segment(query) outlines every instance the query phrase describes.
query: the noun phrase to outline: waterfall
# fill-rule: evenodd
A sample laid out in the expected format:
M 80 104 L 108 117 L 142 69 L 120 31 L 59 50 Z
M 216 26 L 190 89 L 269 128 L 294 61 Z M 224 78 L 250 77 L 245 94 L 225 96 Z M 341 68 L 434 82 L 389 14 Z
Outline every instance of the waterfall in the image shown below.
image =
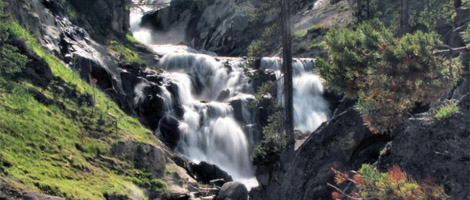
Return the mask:
M 295 129 L 304 132 L 316 130 L 322 123 L 328 120 L 330 114 L 329 111 L 328 104 L 323 97 L 324 90 L 321 77 L 313 70 L 315 61 L 312 59 L 294 59 L 293 66 L 294 110 L 294 125 Z M 266 70 L 270 70 L 274 71 L 278 80 L 277 85 L 278 92 L 277 100 L 278 98 L 278 103 L 283 104 L 284 97 L 283 96 L 283 80 L 281 76 L 281 65 L 282 67 L 281 59 L 271 57 L 271 58 L 262 58 L 260 68 Z
M 240 181 L 249 187 L 253 187 L 257 185 L 249 157 L 249 142 L 241 126 L 234 120 L 233 109 L 228 102 L 233 99 L 241 99 L 254 98 L 248 93 L 254 93 L 248 78 L 244 76 L 243 69 L 239 67 L 240 59 L 220 58 L 218 62 L 214 57 L 202 54 L 184 53 L 166 54 L 160 61 L 160 66 L 167 71 L 164 75 L 166 82 L 176 84 L 178 89 L 177 97 L 182 105 L 184 113 L 179 126 L 181 137 L 178 147 L 179 151 L 195 163 L 205 161 L 216 165 L 231 175 L 236 181 Z M 169 111 L 168 115 L 175 117 L 176 113 Z M 165 101 L 171 101 L 176 98 L 166 98 Z M 165 87 L 161 87 L 164 91 L 169 93 Z M 221 94 L 225 94 L 226 98 L 221 98 Z
M 179 120 L 179 131 L 181 136 L 176 149 L 191 161 L 196 163 L 204 161 L 214 164 L 231 175 L 235 181 L 239 181 L 250 188 L 258 184 L 249 158 L 250 146 L 253 142 L 253 138 L 250 127 L 256 126 L 251 118 L 247 102 L 254 98 L 254 91 L 250 80 L 245 74 L 245 70 L 242 66 L 247 62 L 242 58 L 217 57 L 215 53 L 196 50 L 189 47 L 180 45 L 156 44 L 152 41 L 152 37 L 159 37 L 148 30 L 140 27 L 141 16 L 149 9 L 144 7 L 131 9 L 131 30 L 137 40 L 150 47 L 158 54 L 162 56 L 159 62 L 159 66 L 166 70 L 161 75 L 164 80 L 160 87 L 162 91 L 160 95 L 164 101 L 164 110 L 167 116 L 173 117 Z M 322 98 L 323 90 L 321 78 L 313 71 L 314 59 L 295 59 L 294 66 L 294 93 L 295 129 L 302 131 L 313 131 L 323 122 L 327 120 L 329 116 L 327 102 Z M 277 83 L 278 95 L 278 103 L 283 104 L 282 96 L 283 84 L 280 71 L 281 63 L 279 58 L 263 58 L 261 62 L 261 69 L 274 71 L 278 79 Z M 241 101 L 241 116 L 244 122 L 241 124 L 235 120 L 234 111 L 230 103 L 234 101 Z M 138 90 L 144 86 L 138 86 L 135 90 L 137 98 L 142 94 Z M 244 128 L 248 129 L 245 134 Z M 178 108 L 174 109 L 176 103 Z

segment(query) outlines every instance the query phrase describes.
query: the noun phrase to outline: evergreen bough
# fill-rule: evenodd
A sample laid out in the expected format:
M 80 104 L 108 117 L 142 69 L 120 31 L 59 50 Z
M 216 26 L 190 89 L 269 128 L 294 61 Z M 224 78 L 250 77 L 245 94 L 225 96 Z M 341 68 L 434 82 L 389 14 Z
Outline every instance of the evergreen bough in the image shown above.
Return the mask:
M 413 34 L 407 34 L 400 38 L 394 38 L 393 33 L 377 20 L 361 23 L 355 31 L 332 29 L 325 38 L 330 54 L 329 61 L 318 59 L 318 67 L 322 76 L 327 82 L 327 87 L 348 98 L 359 99 L 355 107 L 362 115 L 364 122 L 374 134 L 387 132 L 403 121 L 409 116 L 408 112 L 417 102 L 424 103 L 430 103 L 436 100 L 455 84 L 459 77 L 461 70 L 461 63 L 456 59 L 449 59 L 442 56 L 437 56 L 433 54 L 435 46 L 442 44 L 435 32 L 425 33 L 419 31 Z

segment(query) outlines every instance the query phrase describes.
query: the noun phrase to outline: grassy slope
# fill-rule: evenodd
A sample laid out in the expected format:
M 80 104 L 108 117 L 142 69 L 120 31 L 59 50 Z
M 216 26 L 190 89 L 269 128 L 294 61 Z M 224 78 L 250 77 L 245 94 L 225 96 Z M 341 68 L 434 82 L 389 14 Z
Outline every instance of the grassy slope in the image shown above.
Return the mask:
M 0 165 L 0 171 L 5 180 L 19 180 L 21 187 L 33 188 L 48 194 L 56 195 L 74 199 L 103 199 L 103 193 L 129 194 L 131 192 L 139 192 L 131 181 L 138 179 L 143 172 L 133 168 L 132 163 L 107 156 L 112 144 L 124 138 L 150 143 L 157 141 L 149 130 L 144 127 L 135 119 L 126 115 L 118 106 L 98 90 L 81 80 L 79 76 L 66 67 L 55 57 L 43 50 L 36 39 L 31 36 L 27 31 L 15 22 L 11 21 L 10 26 L 17 37 L 26 40 L 36 53 L 48 63 L 55 77 L 62 79 L 68 86 L 69 90 L 75 91 L 80 95 L 95 95 L 95 106 L 79 106 L 73 99 L 60 96 L 52 92 L 53 83 L 45 89 L 37 87 L 26 80 L 12 81 L 3 81 L 0 85 Z M 39 92 L 53 100 L 54 104 L 46 105 L 39 102 L 32 96 L 31 91 Z M 117 130 L 114 126 L 117 121 Z

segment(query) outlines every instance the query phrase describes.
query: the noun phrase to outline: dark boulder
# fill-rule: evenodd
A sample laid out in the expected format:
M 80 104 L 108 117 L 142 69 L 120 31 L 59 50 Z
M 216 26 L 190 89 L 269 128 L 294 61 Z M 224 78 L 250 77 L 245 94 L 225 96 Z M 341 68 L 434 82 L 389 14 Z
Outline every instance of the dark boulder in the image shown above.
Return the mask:
M 233 180 L 231 176 L 226 172 L 219 168 L 218 166 L 217 166 L 203 161 L 198 164 L 192 163 L 190 163 L 189 170 L 190 172 L 195 178 L 197 180 L 204 183 L 209 183 L 214 180 L 219 179 L 223 179 L 225 183 Z
M 159 129 L 160 137 L 166 145 L 173 149 L 174 148 L 176 147 L 180 139 L 179 125 L 179 121 L 175 118 L 170 116 L 165 116 L 160 120 L 159 125 Z
M 133 162 L 136 167 L 147 171 L 152 173 L 156 177 L 163 177 L 165 172 L 165 167 L 167 162 L 165 152 L 161 148 L 151 144 L 138 142 L 134 141 L 122 141 L 113 145 L 111 152 L 112 155 L 123 160 L 128 160 Z
M 387 152 L 379 158 L 378 167 L 383 170 L 387 170 L 395 165 L 399 166 L 412 177 L 420 182 L 431 180 L 437 184 L 443 186 L 447 195 L 451 195 L 451 199 L 470 199 L 470 161 L 470 154 L 469 150 L 470 138 L 470 126 L 468 114 L 470 111 L 470 94 L 467 90 L 467 95 L 463 96 L 459 101 L 460 112 L 443 119 L 437 119 L 432 116 L 433 112 L 424 113 L 413 117 L 409 120 L 401 127 L 392 133 L 393 139 Z
M 245 185 L 242 184 L 237 182 L 228 182 L 223 185 L 215 199 L 218 200 L 224 200 L 228 199 L 233 200 L 247 200 L 248 198 L 248 191 Z
M 80 74 L 81 78 L 93 85 L 95 85 L 104 90 L 108 89 L 113 87 L 113 78 L 110 72 L 102 65 L 95 60 L 85 57 L 76 54 L 74 65 L 73 67 L 80 72 Z
M 299 149 L 293 153 L 288 152 L 282 155 L 279 163 L 274 163 L 268 166 L 258 166 L 256 173 L 258 179 L 260 183 L 260 187 L 251 190 L 250 195 L 251 199 L 310 199 L 330 199 L 331 190 L 326 183 L 333 182 L 334 174 L 331 168 L 346 171 L 359 168 L 359 163 L 368 162 L 373 162 L 378 158 L 378 153 L 369 153 L 384 147 L 387 141 L 386 139 L 378 139 L 379 136 L 374 135 L 364 126 L 360 114 L 352 108 L 348 108 L 343 112 L 321 126 L 314 132 L 309 137 Z

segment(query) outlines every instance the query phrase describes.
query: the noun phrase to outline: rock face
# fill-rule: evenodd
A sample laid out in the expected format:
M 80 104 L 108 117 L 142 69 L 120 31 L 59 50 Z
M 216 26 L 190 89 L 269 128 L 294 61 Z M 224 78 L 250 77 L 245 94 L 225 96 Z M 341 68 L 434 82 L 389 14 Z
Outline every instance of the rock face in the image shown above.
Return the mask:
M 463 96 L 457 97 L 458 104 L 460 109 L 458 113 L 444 119 L 437 119 L 433 117 L 433 111 L 421 114 L 412 118 L 392 134 L 394 139 L 390 143 L 390 147 L 385 155 L 381 156 L 378 164 L 379 168 L 384 170 L 394 165 L 398 165 L 411 176 L 420 182 L 430 180 L 434 181 L 436 184 L 444 186 L 446 193 L 451 196 L 451 199 L 470 199 L 470 173 L 469 169 L 470 163 L 470 154 L 469 150 L 470 138 L 470 125 L 469 121 L 470 107 L 470 93 L 467 86 L 463 85 L 461 87 L 467 87 L 466 92 Z
M 330 199 L 331 189 L 327 187 L 326 182 L 333 182 L 334 174 L 331 169 L 332 167 L 336 169 L 345 171 L 349 170 L 356 169 L 364 162 L 371 162 L 377 159 L 379 150 L 386 144 L 386 138 L 371 134 L 364 125 L 359 113 L 351 107 L 318 128 L 296 152 L 291 154 L 281 155 L 281 162 L 277 164 L 277 170 L 275 165 L 265 166 L 258 166 L 257 172 L 257 176 L 260 186 L 251 190 L 250 195 L 252 199 Z
M 119 33 L 127 33 L 129 26 L 129 11 L 126 5 L 128 3 L 127 0 L 72 0 L 68 2 L 70 2 L 74 7 L 79 12 L 84 16 L 91 27 L 87 31 L 91 33 L 97 40 L 106 39 L 99 36 L 105 36 L 111 33 L 111 31 L 115 31 Z
M 65 199 L 59 197 L 41 194 L 41 193 L 31 190 L 23 190 L 15 187 L 18 183 L 14 180 L 9 179 L 8 181 L 0 177 L 0 199 L 5 200 L 16 200 L 20 199 L 25 200 L 63 200 Z
M 150 172 L 154 175 L 158 177 L 163 177 L 165 170 L 166 162 L 167 164 L 165 153 L 163 150 L 156 146 L 149 144 L 144 143 L 140 143 L 133 141 L 125 141 L 123 142 L 119 142 L 113 146 L 111 151 L 113 155 L 124 160 L 128 160 L 133 161 L 135 166 Z
M 254 31 L 260 24 L 254 23 L 250 23 L 250 19 L 256 12 L 253 5 L 235 0 L 219 0 L 195 1 L 173 0 L 170 6 L 161 10 L 147 14 L 143 19 L 142 24 L 155 30 L 156 35 L 154 42 L 162 42 L 176 44 L 183 43 L 188 44 L 197 49 L 202 49 L 212 51 L 222 55 L 239 55 L 244 52 L 252 40 L 260 36 Z M 293 9 L 300 9 L 313 2 L 304 0 L 295 0 L 293 4 Z M 279 13 L 275 13 L 265 18 L 262 26 L 271 24 L 279 18 Z
M 228 200 L 226 199 L 235 200 L 247 200 L 248 198 L 248 193 L 247 189 L 243 184 L 236 182 L 228 182 L 223 185 L 215 199 L 218 200 Z
M 223 183 L 228 182 L 233 180 L 231 176 L 226 172 L 217 167 L 217 166 L 203 161 L 198 164 L 190 163 L 189 168 L 190 172 L 197 178 L 195 179 L 204 183 L 209 183 L 214 180 L 221 179 L 225 182 Z

